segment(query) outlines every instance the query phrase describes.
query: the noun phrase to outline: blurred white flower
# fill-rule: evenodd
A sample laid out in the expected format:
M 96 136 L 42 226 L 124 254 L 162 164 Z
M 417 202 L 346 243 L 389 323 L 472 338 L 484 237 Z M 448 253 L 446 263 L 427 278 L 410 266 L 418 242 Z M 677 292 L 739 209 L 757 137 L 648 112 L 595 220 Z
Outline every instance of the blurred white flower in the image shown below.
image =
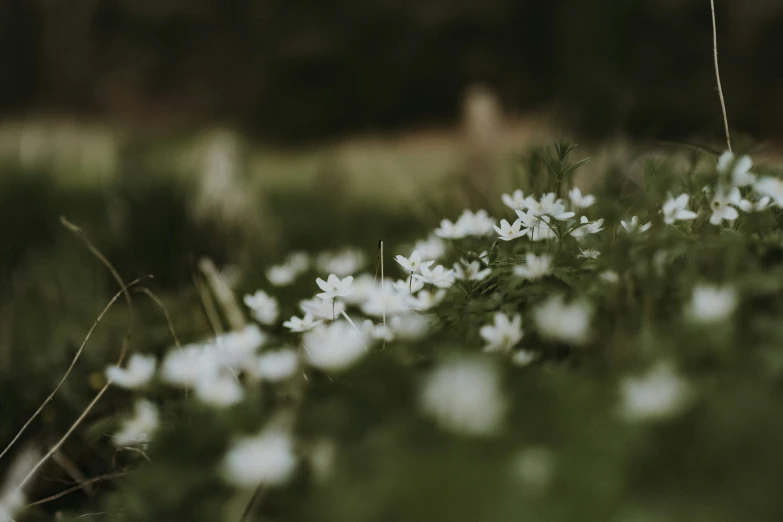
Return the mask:
M 224 371 L 222 372 L 216 372 L 199 380 L 196 384 L 195 389 L 195 393 L 198 399 L 205 404 L 217 408 L 226 408 L 238 403 L 244 398 L 244 390 L 237 380 L 237 377 L 230 373 Z
M 553 296 L 535 309 L 533 317 L 541 336 L 545 339 L 576 345 L 586 344 L 589 339 L 589 328 L 592 309 L 586 302 L 576 301 L 566 304 L 561 296 Z
M 577 187 L 573 187 L 569 192 L 569 198 L 571 202 L 573 208 L 580 209 L 584 209 L 589 207 L 594 204 L 596 200 L 595 196 L 587 194 L 582 195 L 581 190 Z
M 580 249 L 580 255 L 577 257 L 586 259 L 591 260 L 597 259 L 600 255 L 600 252 L 596 250 L 592 249 L 586 249 L 584 250 Z
M 391 284 L 387 284 L 382 287 L 377 287 L 360 306 L 361 311 L 365 314 L 372 317 L 379 317 L 392 315 L 406 312 L 409 308 L 407 300 L 410 296 L 407 288 L 401 291 Z M 414 290 L 424 285 L 419 285 L 418 281 L 414 279 L 411 283 Z
M 749 172 L 752 167 L 752 161 L 750 157 L 746 155 L 737 158 L 733 152 L 729 151 L 725 151 L 718 159 L 717 168 L 718 172 L 722 174 L 727 175 L 731 184 L 737 187 L 741 187 L 753 184 L 756 180 L 756 176 Z
M 112 365 L 107 367 L 105 372 L 107 379 L 117 386 L 128 389 L 137 389 L 147 384 L 151 379 L 155 371 L 156 365 L 156 360 L 154 356 L 135 353 L 129 357 L 126 368 L 122 368 Z
M 736 291 L 731 287 L 719 287 L 707 285 L 699 285 L 694 288 L 691 300 L 686 310 L 688 315 L 693 321 L 706 323 L 722 321 L 728 318 L 735 311 L 737 304 L 737 298 Z
M 457 221 L 456 226 L 464 236 L 475 236 L 479 237 L 491 234 L 496 221 L 490 217 L 485 209 L 474 212 L 465 209 Z
M 420 397 L 420 406 L 424 414 L 434 419 L 443 429 L 470 436 L 490 436 L 498 432 L 501 427 L 507 407 L 506 399 L 502 393 L 498 371 L 487 359 L 455 358 L 440 363 L 426 378 Z
M 405 280 L 398 280 L 392 283 L 394 290 L 400 294 L 405 295 L 415 294 L 423 288 L 425 284 L 422 280 L 415 278 L 409 278 Z
M 339 371 L 347 369 L 354 364 L 367 353 L 367 345 L 369 340 L 366 334 L 355 329 L 345 321 L 340 320 L 327 325 L 320 325 L 304 334 L 303 339 L 306 360 L 310 365 L 325 371 Z
M 511 359 L 512 363 L 518 366 L 526 366 L 530 364 L 535 361 L 536 357 L 536 353 L 522 349 L 521 349 L 516 351 L 512 354 Z
M 278 317 L 279 313 L 278 303 L 276 299 L 260 289 L 253 294 L 244 295 L 244 304 L 250 308 L 255 319 L 260 323 L 266 325 L 271 325 L 275 323 Z
M 445 254 L 446 246 L 442 239 L 434 235 L 430 235 L 426 239 L 417 241 L 414 246 L 414 250 L 419 251 L 419 252 L 423 259 L 430 260 L 436 260 Z
M 630 421 L 644 421 L 664 419 L 682 411 L 690 401 L 692 394 L 689 384 L 674 372 L 672 368 L 666 363 L 660 363 L 643 376 L 625 378 L 620 385 L 621 400 L 620 413 L 623 418 Z
M 433 293 L 432 293 L 427 290 L 421 290 L 414 296 L 408 296 L 407 300 L 409 308 L 420 311 L 426 311 L 438 305 L 445 297 L 446 293 L 446 289 L 440 289 Z
M 473 261 L 469 263 L 463 259 L 461 263 L 454 263 L 453 268 L 456 279 L 470 281 L 482 281 L 491 274 L 491 269 L 489 268 L 482 269 L 480 261 Z
M 451 239 L 458 239 L 466 237 L 467 234 L 462 226 L 449 220 L 444 219 L 440 222 L 440 226 L 433 233 L 440 238 Z
M 41 457 L 39 451 L 33 447 L 28 447 L 14 458 L 7 470 L 4 479 L 0 488 L 0 522 L 14 522 L 18 512 L 22 511 L 27 503 L 24 491 L 24 482 L 28 479 L 28 475 L 33 472 Z
M 727 192 L 725 190 L 719 189 L 714 196 L 710 205 L 712 212 L 709 221 L 712 225 L 719 225 L 724 221 L 734 222 L 739 216 L 739 212 L 731 205 L 739 205 L 741 201 L 741 196 L 738 188 L 734 187 Z
M 419 279 L 426 283 L 433 285 L 440 288 L 448 288 L 454 284 L 454 270 L 447 270 L 441 265 L 437 265 L 434 269 L 424 268 L 421 270 L 421 274 L 414 274 L 414 277 Z
M 500 239 L 504 241 L 508 241 L 528 235 L 530 231 L 528 228 L 522 229 L 522 221 L 519 219 L 515 220 L 513 224 L 509 224 L 507 220 L 503 219 L 500 223 L 500 227 L 494 225 L 494 228 L 498 234 Z
M 748 213 L 753 212 L 759 212 L 765 210 L 770 207 L 772 203 L 772 199 L 768 196 L 763 196 L 755 201 L 751 201 L 746 199 L 741 199 L 738 204 L 739 208 L 743 211 Z
M 126 420 L 122 423 L 120 431 L 114 435 L 113 440 L 114 445 L 118 447 L 141 445 L 148 443 L 159 425 L 159 412 L 157 407 L 152 402 L 142 399 L 136 402 L 135 407 L 134 416 Z
M 352 292 L 351 285 L 353 281 L 353 276 L 348 276 L 342 279 L 334 274 L 330 274 L 326 281 L 317 277 L 316 282 L 322 291 L 315 296 L 325 300 L 332 300 L 338 297 L 347 296 Z
M 479 333 L 486 342 L 484 349 L 485 352 L 496 352 L 494 351 L 508 352 L 523 338 L 523 332 L 521 326 L 521 316 L 518 314 L 512 318 L 501 312 L 494 313 L 493 324 L 481 326 Z
M 414 341 L 424 337 L 429 333 L 432 326 L 431 322 L 426 316 L 415 313 L 409 312 L 402 314 L 396 315 L 389 319 L 388 326 L 394 336 L 395 339 Z
M 249 324 L 242 329 L 218 335 L 215 340 L 211 345 L 206 345 L 208 350 L 212 350 L 219 365 L 232 369 L 239 369 L 248 360 L 253 357 L 259 348 L 263 345 L 266 340 L 266 336 L 256 324 Z
M 314 320 L 312 313 L 306 313 L 303 318 L 292 316 L 289 320 L 284 322 L 283 326 L 293 332 L 298 333 L 305 332 L 323 323 L 323 320 Z
M 551 273 L 551 265 L 552 257 L 546 253 L 539 256 L 532 253 L 527 253 L 525 256 L 525 264 L 514 266 L 513 271 L 514 275 L 530 280 L 538 279 Z
M 315 320 L 333 320 L 333 318 L 342 314 L 345 309 L 345 304 L 341 301 L 330 301 L 317 298 L 300 301 L 299 306 L 302 311 L 305 315 L 310 314 Z
M 583 215 L 580 219 L 580 225 L 572 230 L 571 229 L 570 235 L 579 239 L 583 238 L 591 234 L 595 234 L 603 230 L 604 218 L 591 222 Z
M 619 276 L 616 271 L 611 270 L 607 270 L 599 274 L 599 277 L 604 281 L 608 283 L 617 283 L 619 280 Z
M 269 267 L 266 271 L 266 277 L 272 285 L 279 287 L 290 285 L 294 282 L 299 273 L 297 270 L 290 266 L 285 264 L 283 265 L 277 265 Z
M 523 192 L 517 188 L 511 195 L 507 194 L 502 194 L 501 198 L 503 203 L 508 207 L 513 210 L 525 210 L 527 205 Z
M 309 255 L 305 252 L 291 252 L 287 257 L 286 264 L 292 269 L 299 273 L 307 271 L 310 267 L 311 262 Z
M 634 215 L 629 221 L 621 220 L 621 225 L 624 230 L 629 233 L 643 233 L 650 229 L 653 223 L 649 222 L 640 225 L 638 217 Z
M 561 199 L 557 199 L 555 193 L 546 193 L 537 201 L 531 197 L 526 200 L 527 206 L 527 213 L 531 215 L 538 216 L 548 215 L 557 220 L 565 220 L 574 216 L 574 212 L 566 212 L 564 203 Z M 519 211 L 516 212 L 519 216 Z
M 422 261 L 421 257 L 418 251 L 414 250 L 409 258 L 399 255 L 395 256 L 395 261 L 402 266 L 404 270 L 410 274 L 417 272 L 424 268 L 427 268 L 435 262 L 433 261 Z
M 523 226 L 529 228 L 529 237 L 534 241 L 541 241 L 555 238 L 557 237 L 549 222 L 549 216 L 538 216 L 534 214 L 525 212 L 521 210 L 517 210 L 516 213 Z
M 368 319 L 362 323 L 362 329 L 366 335 L 368 335 L 370 339 L 390 342 L 395 339 L 392 331 L 389 327 L 382 324 L 375 324 L 372 320 Z
M 777 178 L 767 177 L 762 177 L 754 186 L 754 190 L 761 195 L 770 197 L 774 201 L 776 206 L 783 207 L 783 180 Z
M 333 441 L 328 439 L 321 439 L 314 443 L 311 448 L 309 454 L 309 461 L 315 480 L 320 483 L 323 483 L 329 479 L 332 474 L 336 457 L 337 447 Z
M 294 443 L 289 433 L 276 428 L 267 428 L 256 436 L 244 438 L 234 443 L 224 458 L 221 471 L 226 481 L 235 486 L 248 489 L 260 486 L 278 486 L 286 483 L 293 477 L 297 464 L 297 458 L 294 448 Z
M 213 349 L 206 344 L 191 344 L 184 347 L 170 350 L 166 355 L 161 366 L 161 377 L 165 383 L 186 387 L 194 386 L 203 379 L 212 375 L 218 367 L 218 362 Z
M 696 218 L 697 214 L 688 208 L 689 200 L 689 194 L 682 194 L 675 198 L 669 194 L 669 197 L 662 207 L 662 211 L 664 216 L 664 222 L 667 224 L 672 224 L 677 221 L 692 220 Z
M 360 251 L 355 249 L 347 248 L 338 252 L 324 252 L 318 255 L 316 259 L 316 266 L 320 273 L 327 274 L 333 274 L 343 278 L 354 274 L 364 267 L 366 263 L 366 256 Z
M 270 351 L 263 353 L 255 360 L 250 372 L 255 376 L 270 382 L 278 382 L 286 380 L 292 377 L 297 371 L 299 364 L 299 360 L 297 352 L 291 349 L 282 349 L 275 351 Z

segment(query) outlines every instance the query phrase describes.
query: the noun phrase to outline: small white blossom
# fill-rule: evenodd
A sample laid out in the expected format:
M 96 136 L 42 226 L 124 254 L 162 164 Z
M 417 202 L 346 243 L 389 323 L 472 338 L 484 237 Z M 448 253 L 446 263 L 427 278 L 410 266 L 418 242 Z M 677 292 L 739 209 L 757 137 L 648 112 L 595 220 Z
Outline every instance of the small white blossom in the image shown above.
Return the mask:
M 364 333 L 374 340 L 390 342 L 394 339 L 394 334 L 390 328 L 381 324 L 377 324 L 368 319 L 362 323 L 362 329 Z
M 481 326 L 479 333 L 486 342 L 484 349 L 485 352 L 496 352 L 494 351 L 508 352 L 523 338 L 523 332 L 521 326 L 521 316 L 518 314 L 511 318 L 504 313 L 496 312 L 494 316 L 493 324 Z
M 159 424 L 159 414 L 158 409 L 152 402 L 142 399 L 136 402 L 135 407 L 134 416 L 126 420 L 122 423 L 120 431 L 113 436 L 113 443 L 118 447 L 122 447 L 147 444 L 150 441 L 152 436 L 157 429 Z
M 437 265 L 434 269 L 424 268 L 421 270 L 421 274 L 414 274 L 413 278 L 417 278 L 427 283 L 440 288 L 449 288 L 454 282 L 454 270 L 447 270 L 441 265 Z
M 354 364 L 367 353 L 368 338 L 364 332 L 358 331 L 345 321 L 340 320 L 327 325 L 320 325 L 304 334 L 303 341 L 306 361 L 311 365 L 325 371 L 339 371 L 347 369 Z
M 29 447 L 20 452 L 11 463 L 7 470 L 3 481 L 0 485 L 0 522 L 14 522 L 16 514 L 24 509 L 27 502 L 23 487 L 22 486 L 31 472 L 35 473 L 35 469 L 41 457 L 39 450 Z
M 512 354 L 511 359 L 512 363 L 518 366 L 526 366 L 530 364 L 535 361 L 536 357 L 536 353 L 522 349 L 521 349 L 516 351 Z
M 598 258 L 600 256 L 600 252 L 596 250 L 592 249 L 586 249 L 584 250 L 580 249 L 581 254 L 577 257 L 580 258 L 584 258 L 589 260 L 593 260 Z
M 292 316 L 289 320 L 284 322 L 283 326 L 293 332 L 300 333 L 310 330 L 324 322 L 321 320 L 314 320 L 312 313 L 306 313 L 303 318 Z
M 414 250 L 409 258 L 399 255 L 396 256 L 395 261 L 402 266 L 405 271 L 411 274 L 419 271 L 424 268 L 427 268 L 435 262 L 433 261 L 422 261 L 418 251 Z
M 465 210 L 457 221 L 456 225 L 462 232 L 463 236 L 472 236 L 481 237 L 491 234 L 495 224 L 495 220 L 490 217 L 486 210 L 480 210 L 473 212 L 469 210 Z
M 354 274 L 363 268 L 366 263 L 366 256 L 359 250 L 348 248 L 338 252 L 323 252 L 316 257 L 316 267 L 320 273 L 327 274 L 333 274 L 340 277 L 345 278 Z
M 219 364 L 231 369 L 240 369 L 243 363 L 253 357 L 259 348 L 263 345 L 266 340 L 266 335 L 254 324 L 249 324 L 241 330 L 229 332 L 219 335 L 208 349 L 213 350 L 216 358 Z
M 218 363 L 212 347 L 206 344 L 191 344 L 183 347 L 171 350 L 167 353 L 161 366 L 161 377 L 166 383 L 184 387 L 191 387 L 196 385 L 199 381 L 212 375 L 216 370 Z
M 298 273 L 307 271 L 310 267 L 311 263 L 309 255 L 305 252 L 291 252 L 287 257 L 286 264 Z
M 671 225 L 677 221 L 692 220 L 696 218 L 697 214 L 688 208 L 689 200 L 689 194 L 682 194 L 675 198 L 670 195 L 668 200 L 664 204 L 662 208 L 665 223 Z
M 576 301 L 566 304 L 561 296 L 550 297 L 545 303 L 535 308 L 533 317 L 541 336 L 545 339 L 576 345 L 586 344 L 590 334 L 589 329 L 592 310 L 589 305 L 580 301 Z
M 288 265 L 277 265 L 269 267 L 266 271 L 266 276 L 270 283 L 275 286 L 278 287 L 286 286 L 292 284 L 295 280 L 299 273 L 296 269 Z
M 467 235 L 461 226 L 446 219 L 443 219 L 440 223 L 440 225 L 434 232 L 437 237 L 448 239 L 458 239 L 463 238 Z
M 621 220 L 621 225 L 623 229 L 627 232 L 632 234 L 637 233 L 641 234 L 645 232 L 651 228 L 652 224 L 650 221 L 644 224 L 640 224 L 638 217 L 634 215 L 629 221 Z
M 470 436 L 491 436 L 499 431 L 507 408 L 506 400 L 501 390 L 500 377 L 495 367 L 484 359 L 455 358 L 441 363 L 430 373 L 424 384 L 420 398 L 421 409 L 428 416 L 433 418 L 443 429 Z
M 386 315 L 388 316 L 406 312 L 409 308 L 407 301 L 410 295 L 408 286 L 403 290 L 399 290 L 393 284 L 388 284 L 382 287 L 377 287 L 360 306 L 361 311 L 368 316 L 380 318 Z M 420 285 L 418 280 L 414 279 L 411 283 L 413 289 L 423 287 L 423 283 Z
M 156 365 L 156 360 L 154 356 L 147 356 L 135 353 L 131 355 L 128 360 L 126 368 L 121 368 L 117 366 L 108 366 L 105 372 L 107 379 L 117 386 L 128 389 L 136 389 L 145 386 L 151 379 L 155 371 Z
M 783 180 L 777 178 L 767 177 L 762 177 L 754 186 L 754 190 L 761 195 L 770 197 L 778 207 L 783 207 Z
M 529 237 L 534 241 L 541 241 L 555 238 L 557 237 L 549 222 L 550 217 L 546 215 L 540 216 L 519 210 L 517 210 L 516 213 L 523 226 L 529 228 Z
M 608 283 L 617 283 L 619 280 L 619 276 L 616 271 L 610 270 L 605 271 L 598 275 L 602 280 Z
M 692 298 L 687 308 L 687 313 L 694 322 L 713 323 L 727 319 L 734 311 L 737 305 L 737 300 L 736 291 L 731 287 L 718 287 L 706 285 L 698 285 L 693 292 Z
M 440 289 L 433 293 L 432 293 L 427 290 L 421 290 L 414 296 L 408 296 L 408 304 L 413 310 L 426 311 L 438 305 L 445 297 L 446 293 L 446 289 Z
M 532 253 L 527 253 L 525 256 L 525 264 L 515 266 L 513 270 L 513 274 L 524 279 L 533 280 L 541 278 L 551 273 L 552 267 L 551 268 L 552 257 L 546 253 L 539 256 Z
M 482 269 L 480 261 L 473 261 L 469 263 L 464 259 L 461 263 L 455 263 L 453 267 L 456 279 L 470 281 L 482 281 L 491 274 L 491 269 L 489 268 Z
M 546 215 L 558 220 L 565 220 L 575 216 L 574 212 L 565 212 L 565 205 L 561 199 L 557 199 L 555 193 L 546 193 L 537 201 L 532 198 L 527 198 L 527 213 L 536 216 L 542 216 Z M 519 216 L 519 211 L 516 212 Z
M 517 188 L 511 195 L 507 194 L 502 194 L 501 198 L 504 205 L 513 210 L 525 210 L 527 205 L 523 192 Z
M 426 316 L 411 312 L 397 315 L 388 320 L 388 326 L 396 339 L 407 341 L 413 341 L 418 340 L 424 337 L 430 332 L 432 325 L 430 321 Z
M 424 288 L 425 283 L 420 279 L 410 277 L 406 280 L 398 280 L 391 284 L 395 291 L 403 295 L 408 294 L 408 295 L 417 293 Z
M 494 225 L 494 228 L 498 234 L 500 239 L 504 241 L 508 241 L 525 236 L 530 233 L 529 229 L 522 229 L 522 221 L 519 219 L 515 220 L 513 224 L 509 224 L 507 220 L 503 219 L 500 223 L 500 227 Z
M 711 202 L 711 207 L 712 213 L 709 220 L 712 225 L 719 225 L 724 221 L 734 222 L 739 216 L 739 212 L 732 205 L 739 205 L 741 200 L 739 189 L 735 187 L 727 192 L 723 190 L 718 190 L 713 198 Z
M 625 378 L 620 385 L 621 398 L 620 415 L 629 421 L 651 421 L 663 419 L 681 412 L 688 404 L 692 396 L 691 388 L 688 383 L 676 374 L 668 364 L 660 363 L 645 375 L 638 377 Z
M 718 159 L 717 169 L 719 173 L 727 175 L 731 184 L 737 187 L 741 187 L 753 184 L 756 179 L 755 175 L 749 172 L 752 167 L 752 161 L 750 157 L 746 155 L 737 158 L 732 151 L 725 151 Z
M 244 391 L 241 385 L 237 381 L 237 377 L 228 372 L 217 372 L 212 375 L 202 379 L 195 385 L 195 393 L 198 399 L 205 404 L 217 408 L 226 408 L 235 405 L 243 399 L 244 395 Z
M 281 350 L 265 352 L 258 357 L 250 370 L 253 375 L 269 382 L 278 382 L 286 380 L 292 377 L 296 372 L 299 365 L 297 352 L 291 349 L 281 349 Z
M 330 301 L 317 298 L 300 301 L 299 306 L 303 313 L 312 315 L 315 320 L 332 320 L 337 316 L 341 315 L 345 309 L 345 304 L 341 301 Z
M 772 203 L 772 199 L 768 196 L 763 196 L 756 201 L 752 201 L 745 199 L 741 199 L 738 204 L 739 208 L 743 211 L 748 213 L 755 212 L 760 212 L 765 210 L 770 207 Z
M 571 229 L 570 235 L 579 239 L 583 238 L 591 234 L 595 234 L 603 230 L 604 219 L 602 218 L 590 223 L 584 215 L 580 219 L 580 225 L 572 230 Z
M 594 204 L 596 200 L 595 196 L 587 194 L 582 195 L 581 190 L 577 187 L 573 187 L 569 192 L 569 198 L 573 207 L 577 209 L 583 209 L 588 208 Z
M 443 240 L 435 235 L 432 235 L 425 239 L 417 241 L 414 246 L 414 250 L 419 252 L 423 259 L 432 260 L 437 260 L 445 254 L 446 246 Z
M 255 319 L 260 323 L 266 325 L 271 325 L 275 323 L 279 314 L 278 301 L 263 291 L 259 290 L 252 294 L 244 295 L 244 304 L 250 308 Z
M 287 432 L 276 428 L 267 428 L 256 436 L 243 438 L 235 443 L 228 452 L 224 459 L 222 467 L 222 473 L 226 481 L 235 486 L 248 489 L 260 486 L 279 486 L 289 481 L 295 472 L 297 464 L 297 459 L 292 438 Z
M 353 278 L 351 275 L 341 279 L 334 274 L 330 274 L 326 281 L 320 278 L 315 279 L 322 292 L 316 295 L 325 300 L 332 300 L 338 297 L 347 296 L 352 292 L 351 285 Z

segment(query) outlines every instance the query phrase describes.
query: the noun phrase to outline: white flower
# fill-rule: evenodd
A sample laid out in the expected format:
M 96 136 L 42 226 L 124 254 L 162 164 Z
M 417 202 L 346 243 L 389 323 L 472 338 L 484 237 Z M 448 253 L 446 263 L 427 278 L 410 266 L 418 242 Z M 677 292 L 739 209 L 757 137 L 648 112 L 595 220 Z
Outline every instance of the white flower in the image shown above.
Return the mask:
M 119 447 L 142 445 L 148 443 L 159 425 L 159 413 L 157 407 L 149 401 L 142 399 L 136 402 L 134 416 L 124 421 L 119 432 L 113 436 L 113 443 Z
M 362 329 L 364 333 L 374 340 L 379 340 L 389 342 L 395 339 L 391 328 L 382 324 L 375 324 L 372 320 L 368 319 L 362 323 Z
M 496 352 L 494 351 L 508 352 L 523 338 L 523 332 L 521 326 L 521 316 L 518 314 L 511 318 L 503 313 L 498 312 L 494 314 L 494 322 L 490 325 L 485 325 L 481 327 L 479 332 L 481 336 L 486 342 L 484 349 L 485 352 Z
M 778 207 L 783 207 L 783 181 L 777 178 L 767 177 L 762 177 L 754 186 L 754 190 L 761 195 L 770 197 Z
M 589 207 L 593 205 L 596 200 L 595 196 L 587 194 L 582 195 L 581 190 L 577 187 L 573 187 L 569 192 L 569 198 L 572 204 L 573 208 L 584 209 Z
M 298 356 L 296 351 L 289 349 L 280 349 L 282 350 L 265 352 L 258 357 L 251 369 L 251 373 L 257 377 L 272 382 L 278 382 L 286 380 L 293 376 L 298 368 Z
M 414 246 L 414 250 L 419 252 L 423 259 L 436 260 L 445 254 L 446 245 L 442 239 L 434 235 L 432 235 L 425 239 L 417 241 Z
M 316 295 L 325 300 L 332 300 L 336 298 L 348 295 L 352 292 L 351 285 L 353 278 L 351 275 L 341 279 L 334 274 L 330 274 L 326 282 L 320 278 L 315 279 L 322 292 Z
M 309 314 L 318 320 L 332 320 L 337 316 L 341 315 L 345 309 L 345 304 L 341 301 L 329 301 L 317 298 L 300 301 L 299 306 L 302 311 L 305 315 Z
M 437 237 L 448 239 L 458 239 L 463 238 L 467 235 L 463 227 L 444 218 L 440 223 L 440 225 L 434 232 Z
M 630 221 L 621 220 L 621 225 L 624 230 L 629 233 L 643 233 L 650 229 L 653 224 L 650 222 L 640 225 L 638 217 L 634 215 Z
M 306 361 L 311 365 L 325 371 L 339 371 L 347 369 L 354 364 L 367 353 L 367 337 L 365 333 L 356 330 L 345 321 L 340 320 L 327 325 L 320 325 L 304 334 L 303 341 Z
M 572 230 L 570 233 L 573 237 L 578 238 L 582 238 L 590 234 L 594 234 L 603 230 L 602 226 L 604 222 L 603 218 L 597 220 L 593 222 L 589 222 L 589 221 L 584 215 L 580 219 L 580 225 Z
M 619 280 L 619 276 L 616 271 L 610 270 L 605 271 L 598 275 L 602 280 L 608 283 L 617 283 Z
M 511 357 L 512 362 L 516 365 L 521 366 L 526 366 L 532 363 L 536 358 L 536 353 L 527 350 L 521 349 L 514 352 Z
M 577 257 L 580 258 L 584 258 L 589 260 L 593 260 L 598 258 L 600 256 L 600 252 L 596 250 L 592 249 L 586 249 L 584 250 L 580 249 L 581 254 Z
M 746 199 L 741 199 L 738 204 L 739 208 L 743 211 L 748 213 L 755 212 L 759 212 L 765 210 L 770 207 L 772 201 L 769 196 L 763 196 L 755 201 L 750 201 Z
M 426 316 L 411 312 L 403 314 L 400 314 L 393 317 L 388 321 L 388 326 L 396 339 L 411 341 L 419 340 L 428 334 L 432 326 L 430 321 Z
M 518 189 L 513 192 L 513 195 L 506 194 L 502 194 L 501 198 L 503 203 L 505 205 L 513 210 L 525 210 L 527 205 L 522 191 Z
M 739 205 L 741 198 L 738 188 L 735 187 L 727 192 L 723 190 L 718 190 L 712 200 L 711 205 L 712 213 L 709 220 L 712 225 L 719 225 L 724 221 L 734 222 L 739 216 L 739 212 L 732 205 Z
M 499 431 L 507 408 L 506 400 L 501 390 L 500 379 L 497 369 L 486 360 L 469 358 L 454 358 L 440 363 L 427 377 L 420 398 L 420 407 L 425 414 L 431 417 L 444 429 L 470 436 L 491 436 Z
M 280 287 L 289 285 L 294 282 L 299 272 L 289 265 L 277 265 L 269 267 L 266 271 L 266 276 L 270 283 L 275 286 Z
M 620 412 L 621 416 L 630 421 L 643 421 L 664 419 L 682 411 L 688 404 L 692 396 L 691 389 L 687 382 L 677 375 L 667 363 L 660 363 L 644 376 L 625 378 L 620 385 L 621 399 Z
M 500 223 L 500 227 L 494 225 L 494 228 L 499 235 L 499 239 L 505 241 L 509 241 L 517 238 L 526 236 L 530 231 L 527 229 L 522 230 L 522 221 L 519 219 L 515 220 L 513 224 L 509 224 L 507 220 L 503 219 Z
M 311 262 L 309 256 L 306 252 L 292 252 L 287 256 L 286 264 L 292 269 L 299 273 L 306 271 L 309 269 Z
M 314 320 L 312 313 L 306 313 L 303 318 L 293 316 L 287 321 L 283 323 L 283 326 L 293 332 L 298 333 L 305 332 L 324 322 L 321 320 Z
M 752 167 L 752 161 L 750 157 L 745 154 L 737 159 L 732 151 L 725 151 L 719 158 L 717 168 L 719 173 L 729 176 L 729 180 L 734 186 L 739 187 L 750 185 L 754 183 L 757 178 L 749 172 Z
M 297 465 L 297 458 L 295 453 L 293 441 L 288 433 L 276 428 L 267 428 L 256 436 L 243 438 L 235 443 L 225 456 L 222 467 L 222 473 L 226 481 L 235 486 L 249 489 L 259 486 L 277 486 L 287 483 L 292 477 Z
M 164 381 L 170 384 L 186 387 L 195 386 L 199 381 L 212 375 L 219 365 L 212 346 L 205 344 L 191 344 L 179 349 L 179 348 L 169 351 L 163 361 L 161 368 L 161 376 Z
M 279 314 L 278 303 L 276 299 L 270 296 L 263 291 L 259 290 L 252 294 L 244 295 L 244 302 L 251 310 L 255 319 L 260 323 L 266 325 L 273 325 L 277 319 Z
M 35 473 L 35 469 L 41 457 L 40 453 L 36 448 L 28 447 L 16 456 L 7 469 L 4 479 L 0 487 L 0 522 L 13 522 L 18 512 L 22 511 L 27 503 L 26 496 L 24 492 L 23 483 L 27 480 L 30 473 Z
M 406 271 L 412 274 L 424 268 L 427 268 L 435 262 L 433 261 L 422 261 L 418 251 L 414 250 L 409 259 L 401 255 L 397 255 L 395 259 Z
M 425 284 L 422 280 L 415 278 L 410 278 L 406 280 L 398 280 L 392 283 L 392 286 L 395 291 L 402 295 L 407 295 L 414 294 L 423 289 Z M 377 288 L 376 291 L 380 291 Z
M 575 301 L 566 305 L 561 295 L 549 298 L 546 302 L 535 309 L 533 317 L 541 336 L 545 339 L 576 345 L 586 344 L 589 339 L 589 325 L 592 311 L 589 305 L 580 301 Z
M 156 365 L 156 360 L 154 356 L 146 356 L 138 353 L 130 355 L 125 369 L 113 365 L 107 367 L 105 372 L 107 379 L 117 386 L 128 389 L 137 389 L 147 384 L 151 379 L 155 371 Z
M 213 350 L 218 363 L 232 369 L 239 369 L 243 363 L 253 357 L 258 349 L 262 346 L 266 339 L 266 337 L 257 325 L 251 324 L 246 326 L 241 330 L 225 333 L 217 336 L 211 349 Z
M 340 277 L 347 277 L 359 271 L 366 263 L 366 256 L 359 250 L 348 248 L 338 252 L 324 252 L 318 255 L 316 259 L 316 266 L 319 272 L 326 274 L 333 274 Z
M 539 216 L 547 215 L 552 217 L 557 220 L 565 220 L 575 216 L 574 212 L 565 212 L 565 205 L 561 199 L 556 199 L 555 193 L 547 193 L 542 196 L 539 201 L 529 198 L 526 201 L 528 214 Z
M 241 401 L 244 396 L 244 391 L 241 385 L 237 382 L 237 378 L 232 374 L 227 372 L 216 372 L 210 376 L 204 377 L 196 383 L 195 392 L 198 399 L 205 404 L 217 408 L 224 408 L 229 407 Z
M 491 274 L 491 269 L 487 268 L 482 270 L 480 261 L 474 261 L 468 264 L 465 259 L 460 263 L 455 263 L 453 267 L 456 279 L 471 281 L 482 281 Z
M 540 257 L 532 253 L 527 253 L 525 256 L 525 264 L 515 266 L 513 270 L 514 275 L 530 280 L 538 279 L 551 273 L 551 265 L 552 257 L 547 254 L 542 254 Z
M 534 241 L 540 241 L 550 239 L 557 237 L 549 222 L 549 216 L 539 216 L 519 210 L 517 210 L 516 213 L 523 226 L 528 228 L 530 237 Z
M 456 225 L 462 232 L 464 236 L 485 236 L 491 233 L 495 224 L 494 220 L 490 218 L 486 210 L 478 210 L 475 213 L 469 210 L 465 210 L 457 221 Z
M 408 307 L 407 300 L 410 296 L 408 286 L 403 290 L 398 290 L 393 284 L 388 284 L 383 287 L 377 287 L 367 298 L 361 305 L 360 308 L 365 315 L 381 318 L 384 314 L 388 316 L 401 313 L 408 311 Z M 419 285 L 419 281 L 415 279 L 411 283 L 414 289 L 424 284 Z
M 693 292 L 692 298 L 688 306 L 687 311 L 691 319 L 697 322 L 709 323 L 721 321 L 727 319 L 734 311 L 737 305 L 737 300 L 736 291 L 731 287 L 718 287 L 706 285 L 698 285 Z
M 431 284 L 440 288 L 449 288 L 454 282 L 454 270 L 447 270 L 441 265 L 437 265 L 434 269 L 424 268 L 421 270 L 421 274 L 414 274 L 413 278 L 418 278 L 426 283 Z
M 689 199 L 689 194 L 682 194 L 675 198 L 670 195 L 668 200 L 664 204 L 662 208 L 664 216 L 664 222 L 667 224 L 672 224 L 677 221 L 692 220 L 698 217 L 696 213 L 688 209 Z
M 421 290 L 415 296 L 408 296 L 408 304 L 413 310 L 426 311 L 438 305 L 444 298 L 446 294 L 446 289 L 440 289 L 434 293 L 432 293 L 427 290 Z

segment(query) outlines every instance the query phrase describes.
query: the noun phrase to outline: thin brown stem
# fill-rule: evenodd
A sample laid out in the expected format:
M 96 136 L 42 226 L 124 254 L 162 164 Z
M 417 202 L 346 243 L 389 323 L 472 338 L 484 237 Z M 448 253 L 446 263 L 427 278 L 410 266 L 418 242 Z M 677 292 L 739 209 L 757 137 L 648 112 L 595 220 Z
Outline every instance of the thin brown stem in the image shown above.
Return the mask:
M 727 145 L 727 150 L 732 151 L 729 128 L 725 103 L 720 77 L 718 56 L 717 39 L 717 32 L 714 0 L 710 0 L 712 21 L 713 37 L 714 65 L 716 77 L 717 88 L 721 106 L 724 125 L 725 134 Z

